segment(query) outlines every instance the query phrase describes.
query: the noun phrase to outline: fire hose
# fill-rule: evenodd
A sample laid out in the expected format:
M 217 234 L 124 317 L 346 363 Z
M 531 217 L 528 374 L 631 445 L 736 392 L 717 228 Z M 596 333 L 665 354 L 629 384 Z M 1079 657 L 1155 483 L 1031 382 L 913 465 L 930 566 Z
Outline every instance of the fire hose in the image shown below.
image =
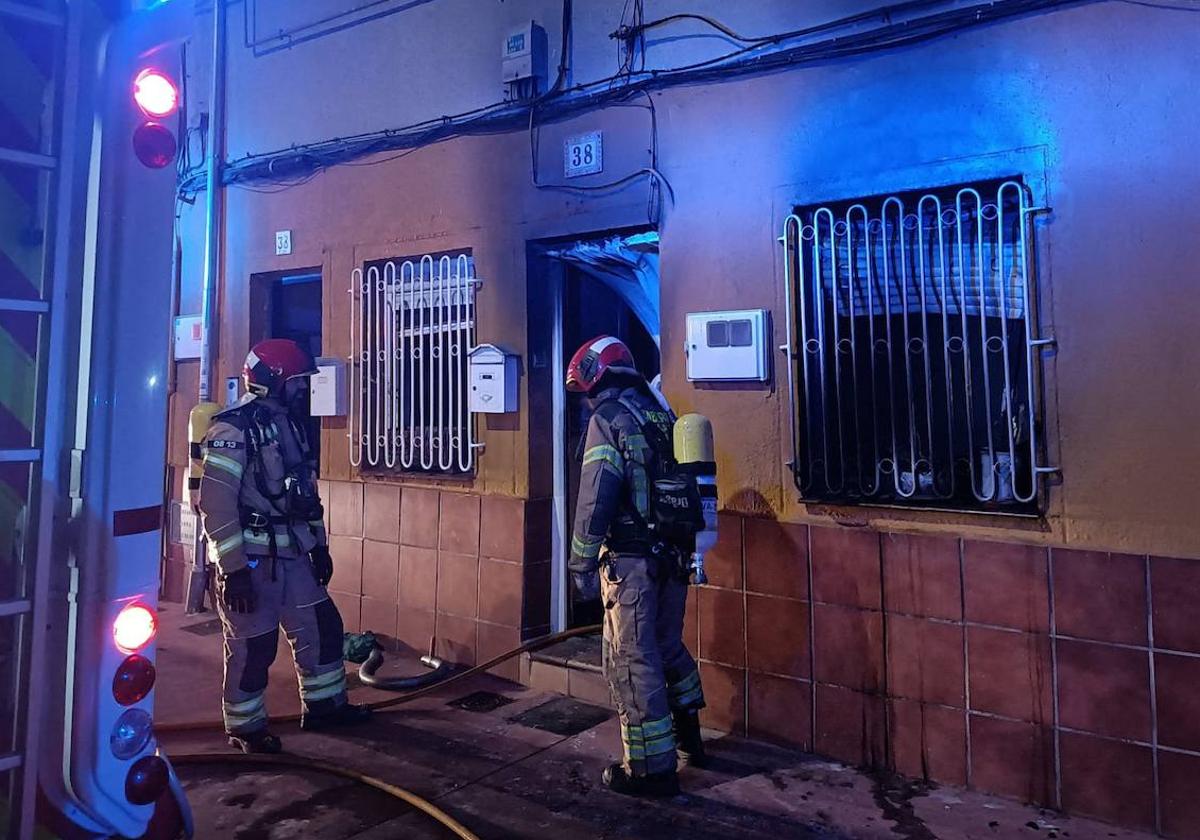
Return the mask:
M 399 696 L 368 704 L 373 711 L 384 711 L 425 696 L 445 686 L 479 674 L 524 653 L 531 653 L 570 638 L 600 632 L 600 625 L 590 625 L 536 638 L 469 669 L 451 674 L 447 664 L 434 657 L 422 657 L 422 663 L 432 671 L 413 677 L 381 678 L 374 675 L 383 659 L 377 648 L 359 670 L 364 684 L 388 690 L 415 689 Z M 478 836 L 429 801 L 410 791 L 356 770 L 327 762 L 297 756 L 256 754 L 252 755 L 199 753 L 172 755 L 169 761 L 178 765 L 201 765 L 230 764 L 283 767 L 327 773 L 368 785 L 412 806 L 434 819 L 463 840 L 479 840 Z M 171 724 L 155 727 L 158 734 L 224 729 L 224 721 L 214 720 Z M 299 721 L 300 715 L 294 714 L 274 719 L 283 722 Z

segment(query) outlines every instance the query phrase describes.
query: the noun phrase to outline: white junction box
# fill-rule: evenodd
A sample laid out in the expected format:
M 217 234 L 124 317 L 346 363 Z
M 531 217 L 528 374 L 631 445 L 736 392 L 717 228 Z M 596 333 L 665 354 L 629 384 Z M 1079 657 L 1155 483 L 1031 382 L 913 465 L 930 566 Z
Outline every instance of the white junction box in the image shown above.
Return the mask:
M 506 352 L 492 344 L 481 344 L 468 354 L 468 376 L 470 387 L 468 406 L 472 413 L 504 413 L 516 411 L 518 396 L 518 375 L 517 356 Z
M 768 312 L 764 309 L 694 313 L 686 315 L 686 331 L 687 377 L 688 381 L 764 381 L 769 377 L 768 328 Z
M 175 318 L 174 327 L 174 359 L 178 361 L 199 359 L 201 355 L 202 333 L 203 328 L 201 316 L 179 316 Z
M 509 99 L 524 100 L 536 95 L 544 86 L 547 76 L 547 40 L 545 30 L 534 22 L 530 22 L 506 33 L 502 48 L 502 81 Z
M 324 357 L 316 359 L 317 373 L 310 378 L 310 409 L 313 417 L 338 417 L 346 415 L 345 361 L 337 358 Z

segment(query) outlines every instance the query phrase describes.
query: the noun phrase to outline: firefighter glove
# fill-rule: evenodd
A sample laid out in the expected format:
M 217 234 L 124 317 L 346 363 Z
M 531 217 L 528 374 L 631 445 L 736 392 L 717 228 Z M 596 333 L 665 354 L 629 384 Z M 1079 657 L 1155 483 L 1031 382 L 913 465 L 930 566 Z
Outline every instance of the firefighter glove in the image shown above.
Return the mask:
M 309 556 L 313 571 L 317 581 L 322 586 L 327 586 L 333 575 L 333 562 L 327 546 L 317 545 L 311 551 Z
M 571 572 L 572 579 L 580 600 L 585 601 L 597 600 L 600 596 L 600 584 L 598 571 L 591 571 L 589 572 Z
M 251 581 L 251 570 L 245 567 L 222 577 L 221 597 L 226 607 L 234 613 L 248 613 L 253 611 L 255 606 L 255 598 Z

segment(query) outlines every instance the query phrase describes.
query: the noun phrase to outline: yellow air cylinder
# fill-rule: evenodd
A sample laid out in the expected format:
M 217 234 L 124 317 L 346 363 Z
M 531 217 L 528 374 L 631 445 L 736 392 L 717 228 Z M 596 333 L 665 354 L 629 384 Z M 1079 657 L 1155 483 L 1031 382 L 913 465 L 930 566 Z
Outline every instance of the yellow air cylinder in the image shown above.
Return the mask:
M 190 506 L 195 510 L 198 499 L 198 493 L 203 473 L 203 441 L 211 425 L 213 417 L 223 409 L 214 402 L 201 402 L 191 410 L 188 421 L 190 460 L 187 485 Z
M 691 581 L 696 584 L 703 584 L 707 582 L 704 566 L 704 556 L 715 546 L 717 539 L 717 494 L 714 438 L 711 422 L 704 416 L 697 414 L 687 414 L 677 419 L 673 432 L 673 445 L 675 459 L 680 468 L 695 477 L 703 510 L 705 526 L 696 536 L 695 547 L 691 560 Z

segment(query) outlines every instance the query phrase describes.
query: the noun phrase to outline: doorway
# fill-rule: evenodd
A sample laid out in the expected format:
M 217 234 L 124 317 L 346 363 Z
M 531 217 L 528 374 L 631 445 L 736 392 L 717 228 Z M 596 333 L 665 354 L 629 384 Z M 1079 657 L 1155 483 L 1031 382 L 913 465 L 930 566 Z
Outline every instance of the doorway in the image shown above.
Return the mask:
M 291 339 L 310 352 L 314 359 L 322 357 L 322 268 L 314 267 L 290 271 L 256 274 L 252 276 L 250 287 L 250 345 L 269 338 Z M 320 418 L 311 418 L 306 431 L 314 457 L 320 464 Z
M 541 473 L 551 477 L 553 499 L 551 624 L 557 630 L 599 623 L 604 612 L 599 601 L 578 601 L 566 569 L 579 485 L 582 449 L 592 410 L 585 395 L 567 392 L 563 386 L 568 361 L 583 343 L 601 335 L 613 335 L 629 345 L 641 373 L 652 382 L 660 371 L 658 232 L 639 230 L 604 233 L 571 240 L 531 244 L 530 279 L 530 338 L 534 370 L 550 393 L 545 405 L 554 446 L 552 456 L 543 460 Z

